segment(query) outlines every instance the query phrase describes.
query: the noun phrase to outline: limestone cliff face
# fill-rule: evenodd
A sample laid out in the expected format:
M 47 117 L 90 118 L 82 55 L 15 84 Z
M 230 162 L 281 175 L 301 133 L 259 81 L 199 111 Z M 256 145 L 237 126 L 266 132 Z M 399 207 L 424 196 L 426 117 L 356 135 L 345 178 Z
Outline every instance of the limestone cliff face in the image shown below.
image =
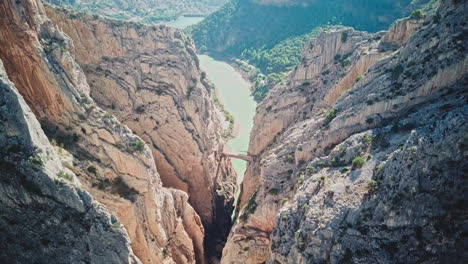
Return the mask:
M 89 193 L 82 189 L 75 175 L 61 163 L 60 155 L 49 142 L 36 118 L 13 84 L 9 79 L 0 59 L 0 208 L 0 262 L 5 263 L 24 263 L 43 262 L 56 263 L 59 258 L 61 262 L 118 263 L 141 263 L 131 250 L 129 238 L 125 230 L 115 217 L 111 216 L 106 208 L 94 200 Z M 69 248 L 72 243 L 73 249 Z
M 64 8 L 59 10 L 47 7 L 48 17 L 74 41 L 72 49 L 75 53 L 77 62 L 84 70 L 89 83 L 91 97 L 103 108 L 115 116 L 146 142 L 152 151 L 163 185 L 185 191 L 189 194 L 189 201 L 209 229 L 218 229 L 221 234 L 226 231 L 226 225 L 229 226 L 235 186 L 235 174 L 228 160 L 219 163 L 223 143 L 222 134 L 225 129 L 218 115 L 219 111 L 211 99 L 212 87 L 201 72 L 193 43 L 179 31 L 163 25 L 153 26 L 143 26 L 100 18 L 82 14 L 73 19 Z
M 246 173 L 241 203 L 243 207 L 230 235 L 223 253 L 222 263 L 409 263 L 459 263 L 464 256 L 462 227 L 466 217 L 466 178 L 462 177 L 468 166 L 466 156 L 468 46 L 466 13 L 468 9 L 467 3 L 462 1 L 443 1 L 436 14 L 422 21 L 402 20 L 389 31 L 371 35 L 342 28 L 322 33 L 305 47 L 302 61 L 285 85 L 275 87 L 258 108 L 249 152 L 255 156 Z
M 113 115 L 99 107 L 89 95 L 91 90 L 79 65 L 75 62 L 72 41 L 58 29 L 48 18 L 41 2 L 34 0 L 15 1 L 9 0 L 0 2 L 0 57 L 4 62 L 6 73 L 37 117 L 59 156 L 50 154 L 54 162 L 47 161 L 37 174 L 44 175 L 44 194 L 51 193 L 55 196 L 23 193 L 37 191 L 27 175 L 24 182 L 2 182 L 2 188 L 10 192 L 9 183 L 26 189 L 19 189 L 7 199 L 17 200 L 22 194 L 33 207 L 37 204 L 42 213 L 58 209 L 63 211 L 63 221 L 75 221 L 75 217 L 79 218 L 80 223 L 89 218 L 91 223 L 82 230 L 80 225 L 76 227 L 70 222 L 72 230 L 56 229 L 56 236 L 76 240 L 77 246 L 89 244 L 82 252 L 92 251 L 83 261 L 99 263 L 125 263 L 125 258 L 137 262 L 128 246 L 128 240 L 117 224 L 122 223 L 131 239 L 133 252 L 143 263 L 205 263 L 203 244 L 204 230 L 199 216 L 187 201 L 189 196 L 182 191 L 164 188 L 158 174 L 152 153 L 139 137 L 135 136 L 127 126 L 121 124 Z M 85 192 L 68 187 L 63 191 L 54 188 L 52 179 L 58 177 L 79 184 L 114 215 L 111 221 L 117 228 L 113 232 L 104 209 L 91 204 L 92 199 Z M 36 228 L 40 223 L 41 229 L 59 225 L 39 213 L 17 222 L 20 228 Z M 44 254 L 46 260 L 53 263 L 64 257 L 74 259 L 74 251 L 59 243 L 60 248 L 51 255 Z M 39 155 L 42 160 L 48 159 L 50 146 L 42 140 L 44 147 L 38 146 L 43 150 Z M 18 252 L 21 241 L 8 241 L 8 246 Z M 23 134 L 42 133 L 38 124 L 32 130 Z M 13 152 L 12 148 L 3 148 L 11 142 L 3 140 L 1 149 Z M 27 142 L 25 153 L 29 154 L 33 144 Z M 52 245 L 59 242 L 45 240 L 40 242 Z M 24 174 L 20 166 L 20 171 L 13 170 L 7 173 Z M 7 126 L 16 119 L 7 116 Z M 63 200 L 70 204 L 68 209 L 61 205 Z M 9 201 L 12 209 L 20 205 Z M 13 138 L 17 132 L 6 130 Z M 32 163 L 40 163 L 34 155 Z M 29 227 L 27 220 L 37 223 Z M 56 252 L 60 252 L 60 258 L 54 258 Z M 37 200 L 28 201 L 28 195 Z M 38 246 L 23 244 L 29 248 Z M 58 158 L 62 165 L 56 165 Z M 30 258 L 34 258 L 35 253 L 31 253 Z M 56 200 L 48 203 L 47 199 Z M 10 115 L 15 112 L 4 112 Z M 2 232 L 10 232 L 2 228 Z

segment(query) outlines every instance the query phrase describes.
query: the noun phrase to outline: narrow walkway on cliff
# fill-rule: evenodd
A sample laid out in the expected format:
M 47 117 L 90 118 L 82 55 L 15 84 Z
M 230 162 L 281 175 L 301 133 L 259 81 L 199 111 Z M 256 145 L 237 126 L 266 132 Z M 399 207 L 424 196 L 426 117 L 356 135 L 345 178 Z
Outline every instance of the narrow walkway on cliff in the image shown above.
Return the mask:
M 227 157 L 239 159 L 249 162 L 250 162 L 254 159 L 252 157 L 248 155 L 236 154 L 224 152 L 223 151 L 222 155 Z

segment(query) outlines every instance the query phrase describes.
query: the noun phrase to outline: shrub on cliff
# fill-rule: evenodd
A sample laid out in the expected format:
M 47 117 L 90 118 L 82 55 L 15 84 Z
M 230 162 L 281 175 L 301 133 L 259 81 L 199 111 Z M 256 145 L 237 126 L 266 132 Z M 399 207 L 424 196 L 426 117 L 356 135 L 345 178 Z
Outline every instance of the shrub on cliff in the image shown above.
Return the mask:
M 362 157 L 358 156 L 356 157 L 352 160 L 352 164 L 354 169 L 361 168 L 362 168 L 365 163 L 365 159 Z
M 145 146 L 144 142 L 138 139 L 139 140 L 134 141 L 131 145 L 131 150 L 135 152 L 136 151 L 141 152 L 143 151 Z

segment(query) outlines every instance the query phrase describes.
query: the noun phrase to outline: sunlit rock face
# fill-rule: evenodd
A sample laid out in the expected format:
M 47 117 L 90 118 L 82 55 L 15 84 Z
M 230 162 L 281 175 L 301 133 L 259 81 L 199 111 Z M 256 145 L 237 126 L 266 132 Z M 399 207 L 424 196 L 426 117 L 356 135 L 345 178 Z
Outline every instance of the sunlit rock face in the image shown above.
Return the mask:
M 467 3 L 459 1 L 443 1 L 436 13 L 420 20 L 405 19 L 397 22 L 389 31 L 372 34 L 357 32 L 347 28 L 335 28 L 322 33 L 305 45 L 301 62 L 285 83 L 274 88 L 258 107 L 249 152 L 256 157 L 247 170 L 243 184 L 241 202 L 243 207 L 232 230 L 223 253 L 222 263 L 373 263 L 422 263 L 457 262 L 464 257 L 462 227 L 466 217 L 465 196 L 466 180 L 463 176 L 468 166 L 466 162 L 467 84 L 468 61 L 467 54 Z
M 25 263 L 42 262 L 57 263 L 57 259 L 63 262 L 118 263 L 141 263 L 131 250 L 129 238 L 126 231 L 114 216 L 110 215 L 108 209 L 91 197 L 89 193 L 82 189 L 76 175 L 61 162 L 60 154 L 49 142 L 35 116 L 6 73 L 2 61 L 0 60 L 0 214 L 0 262 L 5 263 Z
M 201 218 L 189 203 L 189 195 L 180 190 L 164 188 L 156 166 L 154 153 L 145 143 L 145 134 L 141 139 L 119 120 L 119 111 L 114 114 L 102 109 L 107 105 L 89 96 L 99 92 L 87 83 L 94 80 L 84 74 L 89 71 L 78 60 L 81 56 L 79 45 L 61 31 L 65 24 L 55 23 L 48 18 L 54 15 L 46 13 L 42 2 L 32 0 L 18 1 L 8 0 L 0 3 L 1 16 L 0 21 L 0 57 L 4 62 L 6 73 L 42 125 L 35 125 L 29 133 L 44 130 L 58 156 L 60 166 L 48 173 L 49 178 L 59 178 L 87 190 L 91 196 L 81 197 L 89 203 L 93 198 L 103 204 L 99 210 L 90 205 L 78 210 L 98 210 L 89 215 L 90 219 L 101 218 L 95 225 L 108 241 L 102 244 L 113 248 L 102 248 L 91 245 L 87 250 L 99 250 L 91 252 L 113 263 L 137 262 L 137 256 L 143 263 L 205 263 L 206 259 L 203 246 L 205 233 Z M 200 182 L 206 183 L 204 194 L 214 192 L 214 183 L 225 181 L 224 187 L 215 186 L 221 195 L 216 196 L 217 207 L 224 203 L 228 204 L 234 187 L 229 185 L 232 174 L 228 162 L 221 164 L 217 174 L 211 174 L 217 153 L 211 150 L 218 144 L 218 128 L 210 111 L 214 109 L 210 101 L 207 82 L 193 87 L 193 97 L 206 102 L 192 102 L 187 108 L 193 110 L 199 107 L 200 113 L 209 121 L 203 121 L 213 135 L 197 134 L 196 129 L 201 129 L 201 116 L 192 116 L 193 126 L 187 125 L 190 132 L 189 150 L 180 149 L 180 156 L 187 154 L 187 165 L 195 167 L 194 173 L 184 176 L 202 175 Z M 174 80 L 185 93 L 189 89 L 182 85 L 192 78 L 202 81 L 199 70 L 182 74 Z M 156 38 L 167 38 L 174 42 L 183 37 L 173 30 L 162 29 L 155 30 Z M 200 210 L 208 223 L 222 223 L 224 210 L 215 217 L 211 216 L 211 206 L 206 211 Z M 65 236 L 76 236 L 77 243 L 86 243 L 78 239 L 92 240 L 89 234 L 79 231 Z M 109 43 L 103 42 L 87 48 L 100 52 L 99 46 L 117 48 L 110 38 Z M 130 39 L 136 31 L 134 24 L 128 24 L 122 34 Z M 188 48 L 185 54 L 188 65 L 197 65 Z M 207 149 L 201 156 L 196 156 L 200 152 L 191 153 L 194 144 Z M 182 101 L 166 105 L 168 113 L 174 113 L 173 106 L 184 103 Z M 95 24 L 97 32 L 105 30 L 103 22 Z M 43 203 L 43 210 L 52 210 L 53 203 Z M 42 159 L 48 159 L 47 148 L 41 151 Z M 181 110 L 180 114 L 186 121 L 191 115 Z M 108 262 L 99 260 L 92 255 L 89 262 Z M 205 174 L 200 173 L 200 164 L 192 165 L 198 159 Z M 46 221 L 41 215 L 37 215 L 37 222 Z M 151 46 L 159 52 L 165 46 Z M 145 98 L 151 100 L 150 95 L 134 94 Z M 48 162 L 43 166 L 47 171 L 52 164 Z M 119 222 L 127 230 L 127 238 Z M 123 103 L 133 105 L 133 99 Z M 80 29 L 80 23 L 76 23 L 76 29 Z M 109 224 L 108 211 L 112 216 Z M 132 242 L 130 250 L 128 236 Z M 14 195 L 22 195 L 20 190 Z M 91 36 L 83 34 L 83 38 Z M 109 93 L 110 97 L 116 93 Z
M 215 234 L 210 240 L 223 240 L 229 231 L 235 187 L 236 175 L 229 160 L 221 158 L 224 141 L 222 137 L 227 127 L 223 126 L 224 116 L 211 98 L 214 88 L 199 68 L 199 64 L 192 41 L 178 30 L 163 25 L 153 26 L 144 26 L 116 21 L 83 14 L 72 15 L 68 10 L 47 7 L 48 17 L 72 39 L 77 62 L 83 69 L 90 86 L 90 94 L 99 106 L 108 111 L 147 143 L 153 154 L 163 186 L 178 189 L 188 193 L 190 204 L 200 216 L 208 232 Z

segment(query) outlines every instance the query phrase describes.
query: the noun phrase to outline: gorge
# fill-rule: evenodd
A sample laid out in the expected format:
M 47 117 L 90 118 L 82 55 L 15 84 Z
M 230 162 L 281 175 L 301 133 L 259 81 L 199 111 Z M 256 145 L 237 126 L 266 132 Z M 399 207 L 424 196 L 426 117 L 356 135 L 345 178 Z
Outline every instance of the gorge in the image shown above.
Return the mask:
M 93 1 L 95 7 L 106 6 L 93 14 L 86 1 L 2 0 L 0 6 L 0 263 L 272 263 L 465 263 L 468 258 L 466 244 L 468 147 L 468 2 L 457 0 L 423 1 L 397 1 L 233 0 L 216 11 L 205 6 L 219 6 L 226 1 L 194 0 L 169 1 L 166 10 L 160 1 L 141 1 L 133 10 L 131 1 Z M 179 20 L 173 28 L 170 22 L 140 21 L 139 10 L 172 11 L 213 13 L 204 19 Z M 116 12 L 130 16 L 125 20 L 115 19 Z M 333 16 L 340 25 L 325 25 Z M 278 63 L 282 53 L 292 58 Z M 364 17 L 362 10 L 375 12 Z M 261 97 L 251 97 L 263 89 Z

